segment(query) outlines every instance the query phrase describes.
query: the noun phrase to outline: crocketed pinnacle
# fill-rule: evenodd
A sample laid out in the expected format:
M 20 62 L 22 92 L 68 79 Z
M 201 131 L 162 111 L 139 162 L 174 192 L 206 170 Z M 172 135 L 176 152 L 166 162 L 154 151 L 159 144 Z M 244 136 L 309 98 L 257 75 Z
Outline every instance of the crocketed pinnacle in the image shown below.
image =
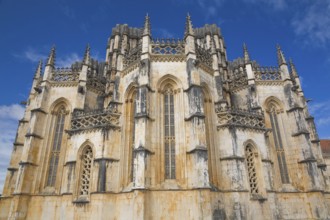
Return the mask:
M 247 63 L 250 61 L 250 58 L 246 44 L 244 42 L 243 47 L 243 52 L 244 58 L 244 62 Z
M 55 59 L 56 57 L 55 44 L 52 48 L 48 57 L 47 64 L 46 63 L 47 67 L 49 65 L 54 67 L 55 65 Z
M 294 78 L 298 77 L 298 74 L 294 64 L 292 60 L 293 59 L 289 59 L 290 69 L 291 73 Z
M 148 14 L 146 14 L 145 19 L 144 26 L 143 35 L 151 35 L 151 29 L 150 18 Z
M 90 53 L 90 48 L 89 44 L 87 44 L 84 56 L 83 63 L 85 65 L 89 65 L 90 63 L 90 58 L 91 60 Z
M 35 73 L 34 78 L 36 78 L 36 79 L 40 77 L 42 72 L 42 60 L 40 60 L 36 69 Z
M 188 12 L 186 19 L 185 33 L 185 37 L 187 37 L 189 35 L 194 35 L 194 33 L 191 20 L 189 13 Z
M 286 62 L 286 61 L 283 53 L 279 45 L 277 45 L 277 51 L 278 65 L 280 66 L 287 63 Z

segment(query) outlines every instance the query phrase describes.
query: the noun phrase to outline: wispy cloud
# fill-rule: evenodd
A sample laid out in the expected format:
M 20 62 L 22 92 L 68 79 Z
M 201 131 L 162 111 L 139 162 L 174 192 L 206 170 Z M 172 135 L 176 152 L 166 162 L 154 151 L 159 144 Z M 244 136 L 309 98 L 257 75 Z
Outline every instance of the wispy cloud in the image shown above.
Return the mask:
M 309 106 L 310 113 L 314 116 L 315 116 L 315 121 L 319 128 L 323 127 L 330 126 L 330 100 L 326 100 L 328 101 L 310 103 Z
M 15 52 L 14 56 L 16 57 L 25 59 L 32 62 L 37 62 L 41 59 L 43 60 L 47 58 L 47 55 L 34 48 L 30 47 L 29 47 L 24 51 L 23 52 L 16 54 Z
M 158 36 L 162 38 L 172 38 L 176 36 L 171 32 L 168 30 L 164 28 L 155 28 L 154 31 L 156 36 Z
M 294 30 L 297 35 L 306 39 L 306 43 L 313 44 L 317 44 L 323 46 L 330 43 L 330 1 L 309 1 L 313 3 L 311 3 L 305 7 L 303 11 L 297 13 L 293 19 L 291 24 Z
M 5 169 L 8 167 L 11 153 L 12 153 L 12 145 L 14 141 L 15 136 L 19 119 L 23 118 L 24 109 L 23 107 L 17 104 L 13 104 L 11 105 L 0 105 L 0 134 L 1 132 L 0 139 L 0 153 L 1 151 L 0 158 L 0 194 L 1 194 L 3 187 L 6 175 L 7 170 Z
M 72 53 L 63 57 L 58 58 L 56 61 L 56 66 L 61 67 L 67 67 L 72 66 L 70 65 L 77 61 L 81 61 L 83 59 L 76 53 Z
M 248 3 L 259 4 L 263 4 L 263 5 L 265 4 L 272 7 L 277 10 L 285 9 L 287 6 L 286 0 L 243 0 L 243 2 Z

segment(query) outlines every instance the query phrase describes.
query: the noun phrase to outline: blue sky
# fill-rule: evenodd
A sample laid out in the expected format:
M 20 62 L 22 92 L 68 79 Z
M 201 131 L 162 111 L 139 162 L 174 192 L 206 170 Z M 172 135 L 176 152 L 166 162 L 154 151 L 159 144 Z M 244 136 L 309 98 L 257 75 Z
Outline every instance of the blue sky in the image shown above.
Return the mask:
M 39 59 L 45 60 L 52 45 L 56 44 L 57 56 L 56 62 L 58 66 L 68 66 L 76 60 L 81 60 L 87 43 L 91 44 L 92 56 L 100 60 L 104 60 L 106 43 L 112 28 L 118 23 L 126 23 L 131 26 L 141 27 L 144 21 L 144 17 L 148 12 L 151 18 L 152 32 L 153 37 L 168 37 L 183 38 L 186 13 L 190 13 L 194 27 L 199 27 L 207 23 L 215 23 L 221 27 L 227 48 L 228 58 L 232 60 L 242 55 L 242 43 L 247 43 L 251 58 L 256 60 L 263 66 L 277 66 L 276 53 L 276 43 L 280 44 L 287 59 L 292 58 L 301 77 L 304 92 L 306 97 L 313 100 L 310 104 L 310 109 L 315 118 L 320 138 L 330 138 L 330 99 L 329 95 L 330 73 L 330 1 L 326 0 L 169 0 L 165 1 L 155 0 L 107 0 L 91 1 L 79 0 L 28 0 L 0 0 L 0 72 L 2 80 L 0 80 L 0 191 L 1 191 L 12 148 L 17 126 L 17 122 L 22 116 L 24 108 L 18 104 L 27 99 L 35 69 Z

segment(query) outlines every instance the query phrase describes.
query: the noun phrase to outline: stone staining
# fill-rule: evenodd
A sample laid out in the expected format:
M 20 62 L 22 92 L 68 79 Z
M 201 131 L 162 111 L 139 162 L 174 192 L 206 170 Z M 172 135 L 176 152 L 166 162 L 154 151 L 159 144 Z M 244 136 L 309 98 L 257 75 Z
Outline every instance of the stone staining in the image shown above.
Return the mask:
M 151 22 L 147 15 L 143 27 L 131 27 L 126 24 L 114 26 L 108 40 L 105 61 L 97 61 L 90 56 L 90 46 L 86 47 L 84 59 L 68 67 L 58 68 L 55 62 L 55 48 L 52 48 L 45 67 L 40 62 L 34 76 L 23 119 L 19 121 L 19 125 L 0 203 L 0 219 L 155 219 L 286 219 L 329 219 L 330 193 L 329 173 L 322 170 L 326 165 L 322 156 L 314 122 L 308 112 L 307 105 L 296 68 L 289 68 L 282 51 L 277 47 L 278 67 L 263 66 L 253 59 L 244 45 L 242 55 L 234 60 L 228 60 L 224 37 L 216 24 L 195 28 L 188 14 L 183 39 L 156 39 L 152 37 Z

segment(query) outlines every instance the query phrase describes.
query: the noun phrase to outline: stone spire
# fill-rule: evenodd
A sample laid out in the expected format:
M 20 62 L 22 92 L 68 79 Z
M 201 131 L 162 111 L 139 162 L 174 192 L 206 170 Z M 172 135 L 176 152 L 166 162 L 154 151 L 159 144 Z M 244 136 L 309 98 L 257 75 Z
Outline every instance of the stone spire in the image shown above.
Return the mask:
M 40 78 L 42 71 L 42 60 L 40 60 L 35 72 L 34 78 L 36 79 Z
M 250 58 L 246 44 L 244 42 L 243 47 L 244 62 L 246 63 L 250 62 Z
M 187 35 L 192 35 L 193 37 L 194 33 L 191 20 L 189 13 L 188 12 L 186 19 L 185 33 L 185 37 L 189 36 Z
M 50 66 L 54 67 L 55 65 L 55 60 L 56 56 L 55 45 L 53 45 L 53 46 L 48 57 L 47 63 L 46 66 Z
M 299 77 L 294 64 L 292 60 L 293 59 L 289 59 L 290 69 L 292 76 L 295 78 Z
M 143 35 L 149 35 L 150 37 L 151 33 L 151 29 L 150 18 L 148 14 L 148 12 L 145 17 L 144 26 Z
M 284 65 L 286 65 L 286 61 L 283 53 L 279 45 L 277 45 L 277 52 L 278 64 L 279 66 Z
M 90 58 L 91 60 L 90 53 L 90 46 L 91 45 L 87 44 L 84 56 L 83 63 L 85 65 L 89 65 L 90 63 Z

